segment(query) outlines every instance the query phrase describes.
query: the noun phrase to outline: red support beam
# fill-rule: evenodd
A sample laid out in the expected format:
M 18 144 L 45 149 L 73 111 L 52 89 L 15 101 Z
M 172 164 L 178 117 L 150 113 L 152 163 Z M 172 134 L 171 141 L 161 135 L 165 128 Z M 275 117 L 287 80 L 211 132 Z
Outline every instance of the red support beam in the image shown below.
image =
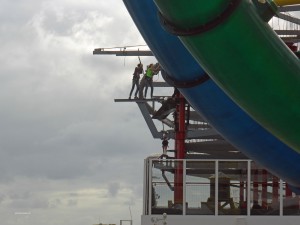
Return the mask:
M 256 169 L 254 170 L 253 179 L 253 201 L 258 201 L 258 170 Z
M 292 193 L 291 189 L 290 189 L 288 184 L 286 182 L 286 188 L 285 193 L 286 191 L 286 197 L 292 197 Z
M 279 201 L 279 181 L 278 177 L 274 176 L 273 175 L 273 180 L 272 187 L 273 191 L 272 192 L 272 203 L 276 205 Z
M 180 161 L 176 162 L 175 176 L 174 179 L 174 204 L 176 205 L 180 204 L 181 206 L 183 203 L 183 162 L 179 160 L 185 159 L 185 136 L 186 132 L 185 119 L 185 100 L 183 96 L 179 93 L 178 93 L 176 97 L 179 101 L 176 107 L 176 115 L 175 122 L 176 120 L 175 148 L 175 158 Z
M 240 181 L 240 187 L 239 191 L 240 199 L 240 204 L 242 204 L 245 200 L 244 192 L 245 186 L 245 182 L 244 181 Z
M 268 179 L 268 174 L 267 170 L 263 169 L 262 172 L 262 206 L 265 210 L 266 209 L 268 208 L 267 201 L 267 188 L 268 184 L 267 177 Z

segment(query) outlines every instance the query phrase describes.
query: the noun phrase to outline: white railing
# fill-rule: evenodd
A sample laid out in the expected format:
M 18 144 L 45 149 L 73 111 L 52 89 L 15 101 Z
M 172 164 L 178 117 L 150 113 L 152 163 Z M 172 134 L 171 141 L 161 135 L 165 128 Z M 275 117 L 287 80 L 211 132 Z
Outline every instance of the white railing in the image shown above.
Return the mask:
M 144 191 L 144 200 L 143 215 L 162 215 L 163 213 L 179 215 L 213 215 L 217 216 L 228 215 L 269 215 L 267 216 L 299 215 L 299 197 L 290 191 L 287 184 L 284 181 L 280 180 L 250 160 L 183 160 L 159 159 L 147 158 L 145 162 Z

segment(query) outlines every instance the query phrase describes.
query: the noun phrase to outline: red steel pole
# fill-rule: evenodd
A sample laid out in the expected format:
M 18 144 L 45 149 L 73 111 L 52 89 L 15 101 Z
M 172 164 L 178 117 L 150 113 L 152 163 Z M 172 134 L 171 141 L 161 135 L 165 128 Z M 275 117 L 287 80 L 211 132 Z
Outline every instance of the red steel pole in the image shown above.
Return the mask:
M 253 179 L 253 201 L 258 201 L 258 170 L 256 169 L 254 170 Z
M 265 209 L 267 209 L 268 205 L 267 204 L 267 192 L 268 182 L 267 177 L 268 179 L 268 174 L 267 170 L 263 169 L 262 172 L 262 207 Z
M 175 141 L 175 159 L 178 160 L 176 163 L 174 182 L 174 204 L 177 205 L 182 205 L 183 203 L 183 163 L 182 159 L 186 158 L 185 157 L 185 135 L 186 131 L 185 120 L 185 100 L 183 96 L 179 93 L 178 93 L 176 97 L 179 101 L 179 102 L 176 107 L 176 115 L 175 119 L 176 123 L 175 128 L 176 126 Z
M 272 203 L 275 205 L 277 205 L 279 200 L 279 178 L 275 176 L 273 176 L 273 181 L 272 186 L 273 190 L 272 195 Z

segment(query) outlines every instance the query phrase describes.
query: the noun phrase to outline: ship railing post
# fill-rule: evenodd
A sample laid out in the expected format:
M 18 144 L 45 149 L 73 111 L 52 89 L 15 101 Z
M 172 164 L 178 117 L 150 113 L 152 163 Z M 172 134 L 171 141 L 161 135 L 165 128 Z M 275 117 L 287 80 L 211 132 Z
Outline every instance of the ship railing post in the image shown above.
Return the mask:
M 186 215 L 186 160 L 183 160 L 183 204 L 182 202 L 183 206 L 183 215 Z
M 280 179 L 280 216 L 283 216 L 283 193 L 284 195 L 283 186 L 283 181 L 284 180 Z
M 217 159 L 215 162 L 215 216 L 219 215 L 218 214 L 218 205 L 219 207 L 218 200 L 218 196 L 219 186 L 218 188 L 219 184 L 219 162 Z
M 251 192 L 250 194 L 251 190 L 251 162 L 249 159 L 247 162 L 247 214 L 249 217 L 250 213 L 250 204 Z
M 148 182 L 149 186 L 147 187 L 149 188 L 148 193 L 149 191 L 148 200 L 148 215 L 152 215 L 152 167 L 153 161 L 154 160 L 150 159 L 149 168 L 148 166 L 149 171 L 149 175 Z

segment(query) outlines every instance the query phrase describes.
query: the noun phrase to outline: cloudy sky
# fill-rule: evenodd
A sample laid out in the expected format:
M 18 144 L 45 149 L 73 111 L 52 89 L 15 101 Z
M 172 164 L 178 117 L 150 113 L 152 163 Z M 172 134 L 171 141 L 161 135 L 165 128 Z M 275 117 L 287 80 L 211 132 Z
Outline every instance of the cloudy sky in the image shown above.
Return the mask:
M 120 219 L 130 219 L 129 206 L 132 212 L 134 224 L 140 224 L 140 216 L 142 212 L 142 202 L 143 160 L 149 155 L 161 151 L 160 140 L 153 140 L 138 108 L 134 103 L 115 103 L 114 98 L 127 98 L 131 83 L 132 70 L 138 62 L 137 57 L 100 56 L 91 54 L 95 48 L 146 44 L 134 25 L 121 0 L 8 0 L 0 0 L 0 39 L 1 43 L 0 68 L 0 210 L 1 225 L 67 225 L 89 225 L 101 222 L 119 224 Z M 152 57 L 142 57 L 144 63 L 155 61 Z

